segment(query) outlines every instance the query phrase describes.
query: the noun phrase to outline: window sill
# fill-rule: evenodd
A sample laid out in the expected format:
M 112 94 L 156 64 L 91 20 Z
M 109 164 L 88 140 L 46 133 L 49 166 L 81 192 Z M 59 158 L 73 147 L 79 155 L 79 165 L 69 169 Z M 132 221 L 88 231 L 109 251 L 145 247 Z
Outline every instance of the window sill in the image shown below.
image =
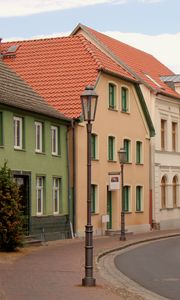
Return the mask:
M 137 163 L 136 161 L 136 165 L 143 166 L 145 164 L 143 163 Z
M 52 157 L 58 157 L 58 158 L 62 156 L 59 154 L 52 154 Z
M 41 152 L 35 151 L 35 154 L 44 155 L 45 155 L 45 152 Z
M 132 214 L 132 211 L 126 211 L 123 213 L 128 214 Z
M 91 158 L 91 161 L 99 161 L 99 158 Z
M 135 213 L 140 214 L 144 213 L 144 211 L 135 211 Z
M 118 112 L 118 109 L 116 107 L 114 108 L 109 107 L 108 110 Z
M 121 113 L 129 115 L 131 113 L 129 111 L 125 111 L 121 110 Z
M 108 158 L 108 162 L 113 163 L 117 163 L 117 160 L 109 160 Z
M 92 216 L 96 216 L 99 215 L 99 212 L 94 212 L 96 213 L 91 213 Z
M 19 148 L 14 148 L 15 151 L 19 151 L 24 152 L 27 150 Z
M 0 149 L 1 147 L 3 150 L 4 146 L 5 145 L 0 145 Z

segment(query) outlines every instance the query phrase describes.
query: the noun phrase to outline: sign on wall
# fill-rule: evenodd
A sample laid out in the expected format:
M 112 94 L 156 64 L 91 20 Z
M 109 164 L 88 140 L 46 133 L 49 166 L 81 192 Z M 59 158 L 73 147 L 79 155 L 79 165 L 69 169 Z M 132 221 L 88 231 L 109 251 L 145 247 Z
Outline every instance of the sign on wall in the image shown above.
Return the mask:
M 109 191 L 119 190 L 120 188 L 120 173 L 110 173 L 109 176 Z

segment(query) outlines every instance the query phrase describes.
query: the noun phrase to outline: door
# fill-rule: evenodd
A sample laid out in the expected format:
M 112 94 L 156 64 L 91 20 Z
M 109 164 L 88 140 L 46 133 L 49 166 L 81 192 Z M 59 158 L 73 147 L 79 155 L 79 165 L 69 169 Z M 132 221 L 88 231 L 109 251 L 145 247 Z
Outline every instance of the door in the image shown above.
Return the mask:
M 109 216 L 109 222 L 107 222 L 107 229 L 112 229 L 112 192 L 107 189 L 107 213 Z
M 30 220 L 30 213 L 29 196 L 29 176 L 19 175 L 14 175 L 15 180 L 17 184 L 19 187 L 20 194 L 22 197 L 21 202 L 22 206 L 22 210 L 24 218 L 24 232 L 27 236 L 29 234 Z

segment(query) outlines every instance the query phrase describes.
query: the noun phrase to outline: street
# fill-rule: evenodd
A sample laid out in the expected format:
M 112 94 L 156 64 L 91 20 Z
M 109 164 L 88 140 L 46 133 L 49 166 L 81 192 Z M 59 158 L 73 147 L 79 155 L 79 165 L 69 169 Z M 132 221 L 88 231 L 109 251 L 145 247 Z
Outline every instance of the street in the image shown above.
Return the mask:
M 128 277 L 141 285 L 146 288 L 160 295 L 168 298 L 174 300 L 179 300 L 180 298 L 180 238 L 178 237 L 162 240 L 146 244 L 126 252 L 115 257 L 115 264 L 118 269 Z

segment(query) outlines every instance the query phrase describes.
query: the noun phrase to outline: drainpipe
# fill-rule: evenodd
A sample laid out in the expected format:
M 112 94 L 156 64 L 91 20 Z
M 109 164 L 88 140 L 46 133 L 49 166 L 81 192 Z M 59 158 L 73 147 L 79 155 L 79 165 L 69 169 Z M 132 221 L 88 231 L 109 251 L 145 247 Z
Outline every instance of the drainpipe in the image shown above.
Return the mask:
M 71 201 L 70 186 L 70 168 L 69 153 L 69 132 L 71 127 L 69 126 L 68 125 L 66 132 L 66 152 L 67 164 L 68 180 L 68 217 L 70 223 L 71 221 L 71 217 L 70 219 L 71 213 Z M 72 236 L 73 238 L 73 233 Z
M 72 142 L 73 158 L 73 229 L 75 235 L 76 233 L 76 142 L 75 144 L 76 140 L 75 124 L 75 120 L 73 120 L 72 123 Z

